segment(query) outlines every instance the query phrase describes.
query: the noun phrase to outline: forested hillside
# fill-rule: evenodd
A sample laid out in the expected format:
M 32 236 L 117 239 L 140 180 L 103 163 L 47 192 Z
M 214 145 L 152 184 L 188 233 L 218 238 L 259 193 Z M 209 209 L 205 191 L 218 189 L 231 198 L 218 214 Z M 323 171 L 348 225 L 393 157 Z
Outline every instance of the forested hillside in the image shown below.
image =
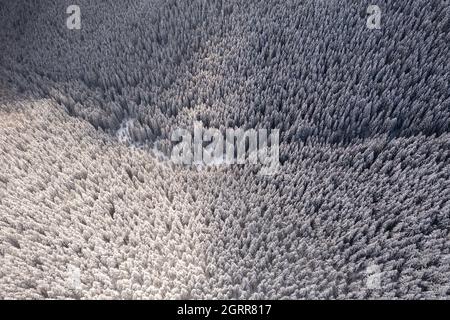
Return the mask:
M 383 12 L 381 30 L 366 28 L 367 1 L 321 0 L 250 0 L 128 0 L 116 1 L 80 0 L 81 30 L 66 28 L 66 9 L 71 0 L 5 1 L 0 1 L 0 123 L 0 298 L 124 298 L 131 299 L 154 298 L 284 299 L 289 298 L 448 298 L 450 294 L 450 101 L 449 78 L 450 7 L 443 0 L 377 1 Z M 280 129 L 280 170 L 270 177 L 259 174 L 260 165 L 219 166 L 200 168 L 175 165 L 169 161 L 172 131 L 178 128 L 192 129 L 194 121 L 211 128 Z M 367 267 L 379 267 L 381 283 L 378 288 L 367 287 Z M 79 270 L 80 278 L 73 280 L 72 268 Z

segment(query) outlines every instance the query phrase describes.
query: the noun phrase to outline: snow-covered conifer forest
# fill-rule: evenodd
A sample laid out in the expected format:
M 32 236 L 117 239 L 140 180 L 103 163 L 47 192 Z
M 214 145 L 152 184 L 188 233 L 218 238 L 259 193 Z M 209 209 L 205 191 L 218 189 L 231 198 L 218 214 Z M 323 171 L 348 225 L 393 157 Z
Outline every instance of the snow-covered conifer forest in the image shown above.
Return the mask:
M 450 6 L 446 0 L 242 0 L 76 0 L 0 0 L 0 299 L 363 299 L 367 298 L 410 299 L 449 299 L 450 293 Z M 261 175 L 259 165 L 219 165 L 199 168 L 174 164 L 170 161 L 171 133 L 178 128 L 191 129 L 195 122 L 225 132 L 226 128 L 279 129 L 279 170 L 273 175 Z M 368 29 L 366 8 L 373 3 L 381 7 L 381 28 Z M 80 29 L 67 28 L 67 6 L 78 4 L 82 16 Z

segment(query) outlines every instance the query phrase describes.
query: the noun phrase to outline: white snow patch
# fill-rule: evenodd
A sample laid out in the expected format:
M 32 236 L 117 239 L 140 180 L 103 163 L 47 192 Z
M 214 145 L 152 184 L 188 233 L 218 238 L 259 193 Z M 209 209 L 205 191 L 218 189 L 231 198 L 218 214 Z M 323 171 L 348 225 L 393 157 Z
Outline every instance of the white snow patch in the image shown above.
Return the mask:
M 135 119 L 131 119 L 127 118 L 129 119 L 124 119 L 121 124 L 119 129 L 117 130 L 116 135 L 116 136 L 120 142 L 130 144 L 132 143 L 132 141 L 130 133 L 130 126 L 133 124 L 134 120 Z

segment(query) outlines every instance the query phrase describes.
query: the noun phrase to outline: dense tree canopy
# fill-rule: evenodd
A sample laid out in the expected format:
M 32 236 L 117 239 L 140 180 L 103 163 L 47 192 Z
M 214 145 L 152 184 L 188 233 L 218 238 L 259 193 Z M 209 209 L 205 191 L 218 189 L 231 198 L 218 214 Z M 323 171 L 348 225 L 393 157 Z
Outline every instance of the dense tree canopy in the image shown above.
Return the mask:
M 366 1 L 223 0 L 154 0 L 118 1 L 78 0 L 82 16 L 81 30 L 66 29 L 66 8 L 71 1 L 50 0 L 30 1 L 1 1 L 0 113 L 0 298 L 371 298 L 449 298 L 450 169 L 449 8 L 443 0 L 378 1 L 383 13 L 381 30 L 366 29 Z M 169 161 L 171 132 L 178 128 L 190 128 L 198 120 L 205 128 L 280 129 L 280 171 L 271 177 L 259 174 L 260 164 L 198 168 L 175 165 Z M 375 265 L 380 270 L 381 289 L 368 289 L 366 270 Z M 73 270 L 79 270 L 81 288 L 72 286 Z

